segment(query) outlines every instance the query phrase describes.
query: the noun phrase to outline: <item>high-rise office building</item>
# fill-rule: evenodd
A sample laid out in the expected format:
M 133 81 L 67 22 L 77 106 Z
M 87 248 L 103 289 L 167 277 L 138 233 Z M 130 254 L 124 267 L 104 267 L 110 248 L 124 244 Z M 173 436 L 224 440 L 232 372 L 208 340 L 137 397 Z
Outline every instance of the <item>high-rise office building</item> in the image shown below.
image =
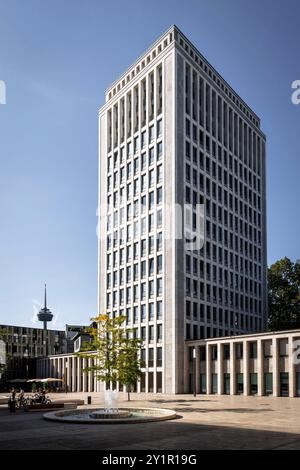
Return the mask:
M 187 391 L 185 370 L 190 364 L 185 358 L 185 341 L 263 331 L 267 316 L 266 289 L 265 137 L 260 128 L 260 120 L 254 113 L 181 32 L 173 25 L 106 91 L 106 100 L 99 113 L 100 154 L 99 159 L 99 310 L 112 316 L 125 315 L 129 326 L 137 327 L 137 334 L 145 341 L 142 353 L 146 365 L 142 379 L 137 386 L 139 391 L 177 393 Z M 191 244 L 187 232 L 200 233 L 203 218 L 197 216 L 200 203 L 204 209 L 204 243 L 200 246 Z

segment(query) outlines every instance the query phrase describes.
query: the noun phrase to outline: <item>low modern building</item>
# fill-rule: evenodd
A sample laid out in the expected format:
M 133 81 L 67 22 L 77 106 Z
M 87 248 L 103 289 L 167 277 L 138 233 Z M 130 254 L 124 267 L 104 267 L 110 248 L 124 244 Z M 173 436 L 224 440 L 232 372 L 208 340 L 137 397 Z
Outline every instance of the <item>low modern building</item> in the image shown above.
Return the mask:
M 36 358 L 53 354 L 60 354 L 64 352 L 64 344 L 65 332 L 60 330 L 47 330 L 39 328 L 35 328 L 11 325 L 0 325 L 0 329 L 3 333 L 3 340 L 5 344 L 6 352 L 6 362 L 3 373 L 2 382 L 6 382 L 10 380 L 31 378 L 35 378 L 36 372 Z
M 184 391 L 189 394 L 194 391 L 198 394 L 259 395 L 257 396 L 269 395 L 287 397 L 300 397 L 300 330 L 295 330 L 247 335 L 192 341 L 186 341 L 184 354 L 185 364 Z M 38 360 L 38 374 L 42 377 L 52 376 L 63 379 L 68 391 L 79 392 L 90 392 L 103 390 L 104 385 L 99 383 L 92 374 L 84 371 L 86 367 L 93 365 L 93 360 L 80 357 L 72 354 L 50 356 Z M 163 391 L 156 381 L 155 387 L 147 378 L 153 374 L 153 363 L 147 362 L 142 378 L 136 385 L 136 391 L 140 392 L 159 393 Z
M 93 392 L 100 391 L 103 385 L 98 382 L 92 373 L 85 372 L 84 369 L 94 365 L 94 360 L 79 357 L 75 354 L 62 354 L 60 355 L 54 355 L 42 358 L 37 361 L 37 374 L 40 378 L 55 377 L 62 380 L 64 389 L 69 392 Z
M 185 391 L 190 392 L 195 389 L 196 393 L 208 394 L 255 395 L 261 396 L 266 395 L 295 397 L 300 395 L 300 330 L 283 331 L 212 339 L 201 341 L 190 341 L 186 343 L 186 353 L 185 358 L 186 364 Z

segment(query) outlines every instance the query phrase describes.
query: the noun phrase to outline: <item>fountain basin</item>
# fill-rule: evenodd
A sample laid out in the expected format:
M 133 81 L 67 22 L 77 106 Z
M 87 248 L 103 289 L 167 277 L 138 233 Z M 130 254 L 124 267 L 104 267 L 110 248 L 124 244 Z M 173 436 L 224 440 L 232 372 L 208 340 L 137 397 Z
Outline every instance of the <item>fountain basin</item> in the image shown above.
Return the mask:
M 127 408 L 120 408 L 117 410 L 121 413 L 125 412 L 127 416 L 123 417 L 107 417 L 107 414 L 102 412 L 105 410 L 98 410 L 95 408 L 85 408 L 74 410 L 59 410 L 43 414 L 44 420 L 55 421 L 64 423 L 91 424 L 133 424 L 176 419 L 176 412 L 170 409 L 158 408 Z M 94 417 L 92 416 L 98 411 L 106 415 L 104 418 Z
M 122 410 L 124 411 L 118 411 L 120 410 L 114 411 L 107 411 L 104 409 L 100 409 L 90 413 L 90 418 L 95 419 L 120 419 L 127 418 L 131 416 L 131 413 L 128 411 Z

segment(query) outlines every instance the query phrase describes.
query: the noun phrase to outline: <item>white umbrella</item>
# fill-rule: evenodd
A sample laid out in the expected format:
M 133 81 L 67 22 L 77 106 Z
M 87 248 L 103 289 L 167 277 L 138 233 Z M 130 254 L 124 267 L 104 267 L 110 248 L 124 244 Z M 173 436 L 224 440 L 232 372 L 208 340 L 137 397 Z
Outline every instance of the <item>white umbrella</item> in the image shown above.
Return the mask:
M 39 380 L 43 383 L 52 382 L 63 382 L 63 379 L 55 378 L 46 378 Z

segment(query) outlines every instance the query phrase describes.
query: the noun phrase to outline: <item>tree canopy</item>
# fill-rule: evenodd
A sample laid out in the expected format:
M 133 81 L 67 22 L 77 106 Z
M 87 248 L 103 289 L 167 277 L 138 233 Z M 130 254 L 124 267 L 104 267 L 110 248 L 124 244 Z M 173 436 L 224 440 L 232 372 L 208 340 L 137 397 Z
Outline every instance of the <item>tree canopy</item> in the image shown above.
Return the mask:
M 86 329 L 92 338 L 92 342 L 85 345 L 83 351 L 78 354 L 79 356 L 92 359 L 93 364 L 83 370 L 93 373 L 97 380 L 105 382 L 108 386 L 114 385 L 118 382 L 127 386 L 127 392 L 134 385 L 142 373 L 143 362 L 141 361 L 139 353 L 142 345 L 142 341 L 136 337 L 136 329 L 126 327 L 126 317 L 122 316 L 111 318 L 107 315 L 100 315 L 92 319 L 95 323 L 95 327 Z
M 288 258 L 286 257 L 271 265 L 268 270 L 268 326 L 269 330 L 280 330 L 300 327 L 300 262 L 299 260 L 294 263 Z

